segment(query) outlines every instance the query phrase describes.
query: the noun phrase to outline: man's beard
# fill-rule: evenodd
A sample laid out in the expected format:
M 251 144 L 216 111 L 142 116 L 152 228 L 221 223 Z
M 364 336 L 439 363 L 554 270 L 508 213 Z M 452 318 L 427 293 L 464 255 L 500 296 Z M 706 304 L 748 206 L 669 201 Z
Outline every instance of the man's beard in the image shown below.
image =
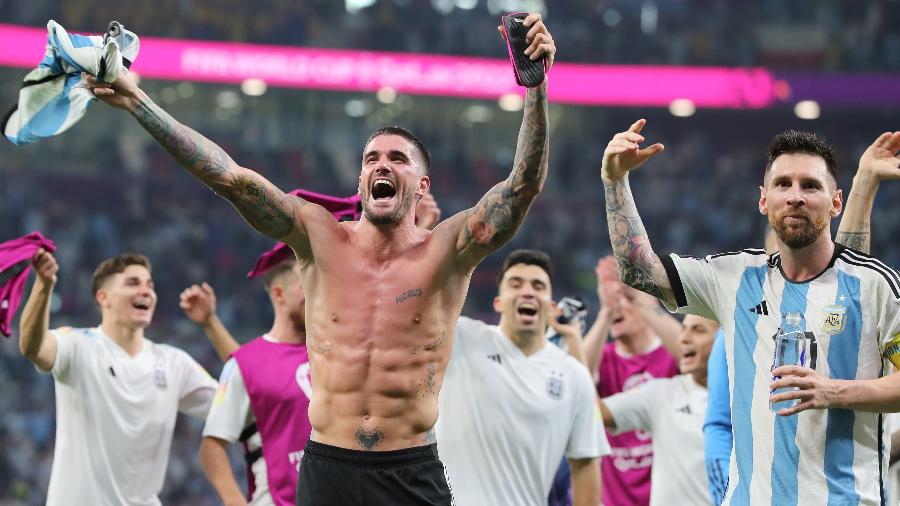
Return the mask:
M 806 215 L 801 225 L 795 226 L 789 226 L 785 223 L 786 217 L 779 219 L 769 214 L 769 221 L 780 241 L 788 247 L 792 249 L 801 249 L 815 242 L 819 237 L 828 224 L 828 218 L 823 216 L 818 217 Z
M 364 193 L 361 197 L 364 216 L 372 223 L 376 225 L 386 225 L 398 223 L 408 212 L 414 199 L 414 191 L 410 191 L 407 195 L 396 195 L 399 200 L 398 204 L 393 211 L 387 214 L 375 215 L 369 208 L 370 196 L 368 192 Z

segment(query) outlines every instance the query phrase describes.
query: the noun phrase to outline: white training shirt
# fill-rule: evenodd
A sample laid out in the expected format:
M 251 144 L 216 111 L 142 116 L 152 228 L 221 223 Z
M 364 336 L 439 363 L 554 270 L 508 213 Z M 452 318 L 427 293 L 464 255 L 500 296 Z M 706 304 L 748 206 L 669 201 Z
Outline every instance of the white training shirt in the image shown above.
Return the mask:
M 883 414 L 841 409 L 811 409 L 789 417 L 778 416 L 770 409 L 769 400 L 776 336 L 786 313 L 802 314 L 801 329 L 806 332 L 810 343 L 808 354 L 800 355 L 820 375 L 836 379 L 865 380 L 880 378 L 889 366 L 882 353 L 900 353 L 900 347 L 889 346 L 894 337 L 900 338 L 900 274 L 873 257 L 836 244 L 833 257 L 823 273 L 801 284 L 785 278 L 779 252 L 768 257 L 764 251 L 752 249 L 698 258 L 677 256 L 662 257 L 680 312 L 700 315 L 720 321 L 725 335 L 734 439 L 725 504 L 729 506 L 758 505 L 818 506 L 828 504 L 847 504 L 871 506 L 883 505 L 889 443 Z
M 597 458 L 609 454 L 610 448 L 602 429 L 592 381 L 586 367 L 557 347 L 550 344 L 527 358 L 497 327 L 461 316 L 457 324 L 453 349 L 439 398 L 440 413 L 436 426 L 439 455 L 445 465 L 456 504 L 460 506 L 545 506 L 554 476 L 564 455 L 571 459 Z
M 212 404 L 203 432 L 203 437 L 213 437 L 233 443 L 238 440 L 243 430 L 256 421 L 250 405 L 250 399 L 237 361 L 233 357 L 226 362 L 220 377 L 218 390 Z M 255 488 L 248 506 L 275 506 L 269 490 L 265 458 L 260 457 L 252 464 L 251 469 L 254 479 Z M 257 430 L 246 442 L 246 453 L 253 452 L 262 447 L 261 435 Z M 264 339 L 273 341 L 268 335 L 263 335 Z
M 675 504 L 687 506 L 701 506 L 710 504 L 710 499 L 705 464 L 703 426 L 707 405 L 707 389 L 699 384 L 689 375 L 681 375 L 671 378 L 653 379 L 634 389 L 608 397 L 603 400 L 616 422 L 616 434 L 633 430 L 647 431 L 652 435 L 653 457 L 650 506 L 665 506 Z
M 163 485 L 177 413 L 181 412 L 199 418 L 205 418 L 218 385 L 201 366 L 182 350 L 145 339 L 140 353 L 132 358 L 98 328 L 77 329 L 63 327 L 52 331 L 57 341 L 57 356 L 50 371 L 55 381 L 57 424 L 55 450 L 47 501 L 47 506 L 155 506 L 161 504 L 157 496 Z

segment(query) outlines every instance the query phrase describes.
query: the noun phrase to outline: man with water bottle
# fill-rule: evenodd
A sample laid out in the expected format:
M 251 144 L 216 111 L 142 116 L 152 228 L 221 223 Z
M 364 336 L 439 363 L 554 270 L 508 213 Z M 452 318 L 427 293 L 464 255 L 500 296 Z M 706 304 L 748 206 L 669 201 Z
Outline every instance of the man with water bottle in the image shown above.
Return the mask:
M 766 215 L 776 232 L 779 252 L 769 255 L 757 248 L 699 258 L 678 255 L 658 256 L 651 247 L 629 187 L 628 173 L 665 149 L 660 143 L 642 149 L 645 120 L 640 120 L 611 140 L 604 154 L 602 170 L 610 235 L 622 282 L 660 298 L 668 307 L 719 321 L 723 325 L 731 389 L 734 445 L 730 466 L 730 477 L 724 505 L 764 504 L 883 504 L 887 438 L 881 413 L 900 410 L 900 375 L 886 373 L 888 360 L 900 362 L 900 352 L 892 344 L 900 340 L 900 274 L 876 259 L 831 241 L 830 220 L 841 213 L 844 195 L 837 187 L 834 155 L 824 142 L 811 133 L 790 131 L 777 135 L 770 147 L 759 200 L 759 213 Z M 900 179 L 900 132 L 885 132 L 867 150 L 881 174 Z

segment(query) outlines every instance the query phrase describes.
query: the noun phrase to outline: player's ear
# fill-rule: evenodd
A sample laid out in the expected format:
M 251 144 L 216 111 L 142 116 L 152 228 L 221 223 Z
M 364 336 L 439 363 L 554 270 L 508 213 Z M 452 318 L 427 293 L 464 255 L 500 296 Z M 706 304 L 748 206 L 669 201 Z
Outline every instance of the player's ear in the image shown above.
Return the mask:
M 419 177 L 419 183 L 418 187 L 416 191 L 417 201 L 423 197 L 429 192 L 430 188 L 430 177 L 424 175 Z
M 104 305 L 108 299 L 108 295 L 105 289 L 101 288 L 96 292 L 95 296 L 95 300 L 99 307 L 104 307 Z
M 270 289 L 271 297 L 277 302 L 282 302 L 284 292 L 283 287 L 277 284 L 273 284 Z
M 830 212 L 831 217 L 834 218 L 840 215 L 842 211 L 843 205 L 843 195 L 841 189 L 836 189 L 832 196 L 832 208 Z
M 493 308 L 497 314 L 502 312 L 502 306 L 501 301 L 499 296 L 498 296 L 493 299 Z
M 767 192 L 765 186 L 759 186 L 760 192 L 760 197 L 758 205 L 760 214 L 764 215 L 768 215 L 767 206 Z

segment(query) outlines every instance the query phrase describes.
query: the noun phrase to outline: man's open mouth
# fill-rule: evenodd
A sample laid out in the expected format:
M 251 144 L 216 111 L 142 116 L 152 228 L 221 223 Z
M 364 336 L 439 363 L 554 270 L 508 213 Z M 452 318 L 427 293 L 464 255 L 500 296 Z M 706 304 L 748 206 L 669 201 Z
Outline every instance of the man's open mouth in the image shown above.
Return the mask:
M 372 183 L 371 195 L 374 200 L 390 199 L 396 195 L 396 189 L 393 182 L 387 179 L 377 179 Z
M 517 308 L 517 312 L 519 315 L 532 317 L 537 315 L 538 311 L 537 307 L 531 304 L 526 303 L 521 305 Z

